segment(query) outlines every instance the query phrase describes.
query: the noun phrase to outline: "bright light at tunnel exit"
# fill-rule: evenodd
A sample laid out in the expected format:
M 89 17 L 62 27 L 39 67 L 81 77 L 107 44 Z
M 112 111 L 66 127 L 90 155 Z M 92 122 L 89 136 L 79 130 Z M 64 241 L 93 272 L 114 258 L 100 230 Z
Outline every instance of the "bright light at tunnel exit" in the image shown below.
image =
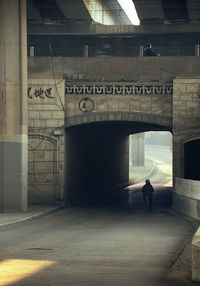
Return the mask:
M 119 3 L 126 14 L 134 26 L 135 25 L 140 25 L 140 21 L 136 10 L 135 7 L 135 6 L 132 0 L 118 0 Z

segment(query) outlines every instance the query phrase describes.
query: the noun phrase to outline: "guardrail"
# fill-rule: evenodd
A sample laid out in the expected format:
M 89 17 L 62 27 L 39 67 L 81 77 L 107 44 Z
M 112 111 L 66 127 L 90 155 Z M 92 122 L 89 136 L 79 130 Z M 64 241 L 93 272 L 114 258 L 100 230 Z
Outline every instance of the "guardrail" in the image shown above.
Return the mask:
M 143 46 L 124 46 L 126 47 L 118 46 L 109 46 L 111 45 L 101 47 L 95 46 L 90 46 L 86 45 L 84 46 L 80 45 L 80 46 L 61 48 L 55 47 L 57 48 L 52 48 L 50 53 L 49 47 L 44 48 L 29 46 L 28 51 L 28 56 L 40 56 L 45 57 L 43 56 L 68 57 L 130 57 L 143 56 L 143 52 L 144 48 Z M 159 56 L 200 56 L 200 45 L 198 44 L 194 46 L 180 47 L 156 47 L 156 46 L 152 48 L 153 52 Z

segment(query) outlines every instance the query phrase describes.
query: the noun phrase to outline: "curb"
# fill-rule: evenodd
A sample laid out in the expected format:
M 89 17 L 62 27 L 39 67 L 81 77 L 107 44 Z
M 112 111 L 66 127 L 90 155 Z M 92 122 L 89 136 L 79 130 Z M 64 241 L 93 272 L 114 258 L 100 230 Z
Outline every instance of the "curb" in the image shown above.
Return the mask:
M 0 223 L 0 231 L 5 230 L 7 230 L 13 227 L 25 224 L 29 222 L 32 222 L 37 220 L 38 219 L 42 218 L 46 216 L 63 208 L 65 207 L 62 205 L 60 205 L 53 208 L 45 210 L 31 216 L 26 217 L 21 219 L 18 219 L 14 221 L 5 223 Z
M 144 174 L 145 175 L 141 177 L 134 180 L 130 180 L 130 182 L 129 180 L 130 184 L 135 185 L 142 182 L 143 181 L 148 178 L 152 176 L 154 173 L 157 167 L 156 168 L 156 164 L 157 163 L 153 162 L 153 165 L 151 169 L 148 173 Z

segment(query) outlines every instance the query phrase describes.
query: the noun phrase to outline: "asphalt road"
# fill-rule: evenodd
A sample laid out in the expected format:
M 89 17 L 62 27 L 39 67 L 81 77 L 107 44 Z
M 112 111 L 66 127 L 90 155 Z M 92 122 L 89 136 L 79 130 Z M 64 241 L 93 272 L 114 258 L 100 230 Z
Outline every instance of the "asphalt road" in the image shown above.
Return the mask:
M 158 172 L 154 174 L 151 178 L 151 180 L 154 185 L 167 186 L 172 186 L 172 151 L 169 146 L 160 146 L 146 145 L 145 150 L 147 160 L 148 159 L 149 159 L 153 160 L 156 165 Z
M 182 263 L 180 254 L 192 236 L 194 231 L 192 224 L 180 217 L 173 216 L 166 212 L 158 212 L 150 214 L 145 212 L 137 213 L 131 212 L 125 208 L 76 208 L 72 209 L 64 209 L 36 222 L 18 227 L 14 229 L 0 232 L 0 285 L 47 286 L 60 285 L 79 286 L 96 286 L 100 285 L 107 286 L 128 286 L 132 285 L 149 286 L 163 286 L 167 285 L 174 286 L 188 286 L 195 285 L 189 280 L 190 270 L 187 263 Z M 179 267 L 175 266 L 179 260 Z M 191 259 L 186 256 L 186 260 Z

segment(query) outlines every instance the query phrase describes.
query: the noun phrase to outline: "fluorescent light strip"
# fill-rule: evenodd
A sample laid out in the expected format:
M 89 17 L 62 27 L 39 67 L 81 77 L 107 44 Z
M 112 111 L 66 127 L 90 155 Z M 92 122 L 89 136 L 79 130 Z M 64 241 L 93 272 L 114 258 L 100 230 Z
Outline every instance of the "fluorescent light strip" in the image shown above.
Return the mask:
M 137 14 L 135 7 L 135 6 L 132 0 L 118 0 L 119 3 L 126 14 L 134 26 L 135 25 L 140 25 L 140 21 Z

